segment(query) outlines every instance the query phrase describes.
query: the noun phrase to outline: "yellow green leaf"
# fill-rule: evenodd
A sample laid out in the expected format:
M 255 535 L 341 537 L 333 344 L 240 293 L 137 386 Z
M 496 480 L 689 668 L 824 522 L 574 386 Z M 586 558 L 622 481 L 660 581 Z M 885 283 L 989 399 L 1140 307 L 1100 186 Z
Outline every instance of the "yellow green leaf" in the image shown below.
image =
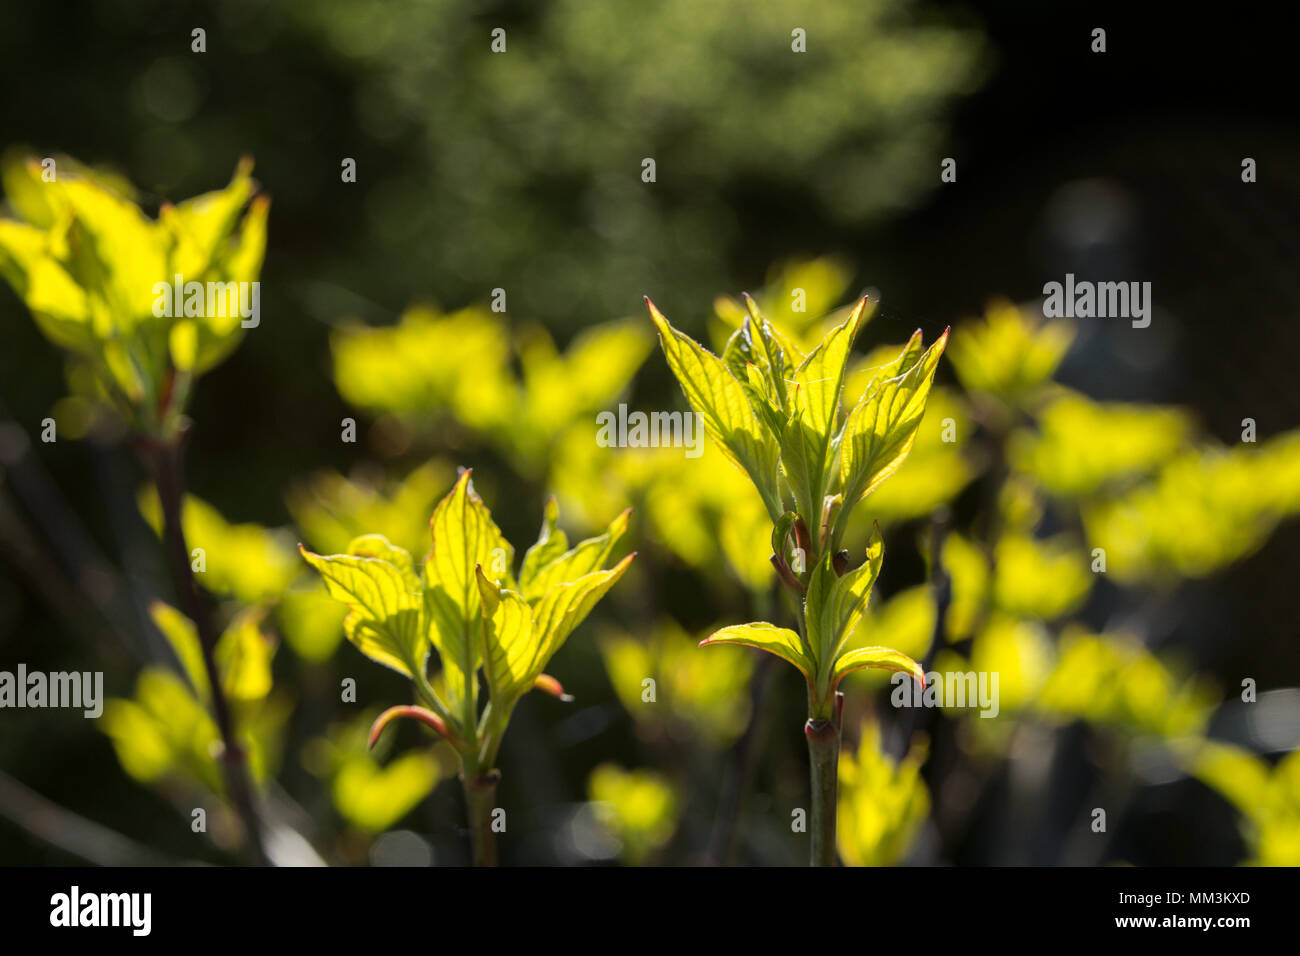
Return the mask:
M 176 762 L 176 756 L 159 722 L 143 707 L 131 700 L 111 699 L 105 704 L 101 727 L 111 740 L 118 760 L 127 774 L 144 783 L 154 783 L 173 768 Z
M 849 396 L 858 396 L 848 403 L 855 407 L 863 398 L 874 392 L 878 384 L 905 374 L 914 366 L 924 352 L 922 331 L 918 328 L 900 350 L 895 346 L 881 344 L 872 349 L 845 377 L 845 390 Z
M 270 199 L 265 196 L 257 196 L 251 202 L 239 228 L 215 253 L 213 272 L 225 283 L 252 283 L 258 281 L 266 249 Z M 225 315 L 206 314 L 201 323 L 196 371 L 202 373 L 222 362 L 238 346 L 245 332 L 242 311 L 227 307 Z
M 1074 610 L 1083 603 L 1093 583 L 1094 575 L 1090 568 L 1091 556 L 1066 534 L 1047 539 L 1036 539 L 1027 534 L 1007 533 L 999 539 L 995 549 L 993 599 L 997 607 L 1015 616 L 1034 616 L 1047 620 L 1055 619 Z
M 595 605 L 623 575 L 635 557 L 635 553 L 627 556 L 611 569 L 591 572 L 572 582 L 553 586 L 535 605 L 532 612 L 533 632 L 536 650 L 530 669 L 530 681 L 541 673 L 569 635 L 586 617 Z
M 427 753 L 415 751 L 402 755 L 383 768 L 367 756 L 359 755 L 344 762 L 333 780 L 332 795 L 336 807 L 344 818 L 367 832 L 378 833 L 387 829 L 403 818 L 430 793 L 439 778 L 439 763 Z
M 867 299 L 862 299 L 844 322 L 833 328 L 795 371 L 791 383 L 788 417 L 780 432 L 781 465 L 794 493 L 799 512 L 812 528 L 819 525 L 823 497 L 831 483 L 845 370 L 851 346 L 866 315 Z
M 661 343 L 670 367 L 694 411 L 702 417 L 707 431 L 728 457 L 749 475 L 774 516 L 781 513 L 776 485 L 776 470 L 779 453 L 777 445 L 762 429 L 743 386 L 730 372 L 723 361 L 674 328 L 647 298 L 651 316 L 659 330 Z
M 1061 496 L 1078 497 L 1092 494 L 1111 482 L 1118 482 L 1152 471 L 1182 451 L 1192 431 L 1192 420 L 1183 409 L 1114 402 L 1095 402 L 1081 394 L 1061 390 L 1038 415 L 1037 430 L 1017 429 L 1008 442 L 1008 456 L 1013 467 L 1038 478 L 1047 489 Z
M 926 402 L 938 362 L 949 337 L 946 331 L 905 374 L 881 383 L 856 406 L 847 419 L 842 437 L 840 475 L 845 504 L 844 514 L 901 466 L 911 449 L 926 408 Z
M 825 459 L 824 437 L 813 429 L 795 406 L 779 434 L 780 460 L 784 475 L 793 492 L 798 514 L 810 516 L 807 520 L 810 527 L 816 527 L 816 521 L 820 516 L 821 493 L 824 489 Z
M 475 567 L 482 567 L 484 575 L 491 581 L 508 580 L 514 548 L 504 539 L 483 502 L 472 488 L 470 470 L 466 470 L 446 497 L 438 505 L 431 520 L 432 549 L 425 566 L 425 605 L 434 628 L 431 636 L 440 654 L 448 691 L 454 702 L 453 712 L 469 716 L 477 699 L 477 670 L 481 656 L 479 626 L 481 598 L 475 575 Z
M 743 298 L 747 313 L 742 320 L 740 326 L 727 341 L 722 357 L 724 364 L 742 384 L 748 382 L 783 414 L 787 407 L 789 386 L 793 384 L 796 369 L 804 362 L 804 356 L 796 344 L 784 335 L 762 314 L 753 298 L 746 293 Z M 761 417 L 765 409 L 757 404 L 755 410 Z
M 349 605 L 350 613 L 344 624 L 345 634 L 354 645 L 371 659 L 410 677 L 423 668 L 428 652 L 428 639 L 423 630 L 421 617 L 422 595 L 411 590 L 407 579 L 399 568 L 384 560 L 348 555 L 323 556 L 301 549 L 303 556 L 321 575 L 331 596 Z
M 624 390 L 652 347 L 652 337 L 639 321 L 619 320 L 586 328 L 573 339 L 564 355 L 559 354 L 544 326 L 527 325 L 519 336 L 519 353 L 522 376 L 522 396 L 512 414 L 501 416 L 494 431 L 512 453 L 531 469 L 543 466 L 553 440 L 573 423 L 589 421 L 588 414 L 603 409 Z
M 1032 390 L 1049 380 L 1075 337 L 1073 324 L 1063 320 L 1046 321 L 1036 320 L 1009 302 L 1001 301 L 990 305 L 983 322 L 961 324 L 954 335 L 951 358 L 957 376 L 966 390 L 991 394 L 1009 403 L 1019 403 Z
M 257 701 L 267 696 L 272 686 L 271 660 L 274 653 L 273 644 L 261 630 L 260 625 L 265 613 L 262 609 L 246 609 L 237 615 L 219 639 L 215 651 L 216 662 L 225 694 L 231 701 Z
M 171 268 L 189 279 L 204 280 L 221 246 L 235 230 L 241 213 L 253 190 L 251 177 L 252 161 L 245 157 L 239 163 L 230 184 L 226 187 L 174 204 L 164 204 L 160 212 L 160 219 L 173 235 L 175 244 L 171 254 Z
M 605 532 L 598 536 L 581 541 L 573 549 L 561 553 L 548 561 L 544 559 L 554 548 L 539 556 L 530 569 L 528 558 L 533 555 L 533 548 L 528 552 L 520 578 L 521 595 L 530 603 L 534 603 L 555 585 L 572 582 L 602 567 L 617 542 L 627 530 L 631 509 L 627 509 L 614 519 Z M 562 531 L 556 537 L 548 539 L 548 543 L 558 539 L 562 548 L 565 542 Z
M 323 552 L 345 552 L 350 541 L 368 532 L 383 534 L 391 543 L 423 558 L 429 549 L 429 517 L 454 477 L 454 469 L 436 458 L 420 465 L 398 482 L 381 487 L 366 481 L 355 481 L 334 471 L 318 472 L 305 481 L 294 484 L 287 495 L 289 510 L 310 545 Z
M 693 638 L 670 618 L 664 617 L 647 633 L 638 626 L 636 636 L 625 632 L 603 634 L 598 646 L 612 686 L 630 717 L 656 735 L 680 725 L 716 750 L 725 750 L 744 731 L 750 712 L 750 696 L 747 692 L 754 666 L 754 654 L 700 654 L 697 649 L 700 637 Z M 642 697 L 645 692 L 644 680 L 654 674 L 662 707 L 646 707 Z
M 622 859 L 633 865 L 643 862 L 649 853 L 666 843 L 674 831 L 678 809 L 677 800 L 670 783 L 661 775 L 649 770 L 626 771 L 612 764 L 602 764 L 595 769 L 588 779 L 588 792 L 600 820 L 622 843 Z
M 39 161 L 22 148 L 16 147 L 6 151 L 0 163 L 0 178 L 7 202 L 22 219 L 42 230 L 50 228 L 54 223 L 58 214 L 57 203 L 42 178 L 43 169 Z M 65 157 L 50 157 L 56 159 L 56 166 L 64 166 Z
M 879 668 L 909 674 L 924 688 L 926 682 L 925 673 L 917 662 L 899 651 L 885 647 L 874 646 L 854 649 L 844 654 L 836 661 L 832 675 L 830 687 L 832 692 L 846 674 L 862 668 Z
M 806 423 L 816 433 L 824 437 L 823 444 L 829 444 L 839 410 L 846 365 L 853 342 L 869 314 L 866 310 L 868 299 L 861 299 L 846 321 L 832 329 L 796 370 L 794 378 L 798 392 L 796 402 Z
M 480 569 L 476 569 L 477 581 L 483 601 L 482 623 L 484 644 L 483 667 L 493 701 L 509 702 L 529 690 L 542 667 L 534 665 L 540 642 L 534 639 L 532 613 L 526 601 L 517 593 L 502 589 L 485 577 Z
M 176 653 L 184 672 L 200 701 L 210 700 L 210 686 L 196 628 L 191 620 L 180 611 L 160 601 L 153 601 L 149 608 L 150 616 Z
M 820 338 L 819 329 L 823 329 L 829 316 L 848 291 L 854 270 L 843 261 L 825 257 L 785 262 L 773 268 L 763 289 L 756 297 L 766 305 L 764 312 L 781 329 L 789 329 L 796 338 L 810 347 Z M 747 314 L 754 315 L 758 306 L 747 293 L 742 302 L 724 296 L 717 299 L 713 305 L 719 324 L 735 328 Z M 794 359 L 792 367 L 798 366 L 800 359 Z
M 834 571 L 832 554 L 828 551 L 818 563 L 810 577 L 806 603 L 809 643 L 819 665 L 818 678 L 824 680 L 841 649 L 854 633 L 866 612 L 872 588 L 880 572 L 883 562 L 883 543 L 879 528 L 875 528 L 868 542 L 864 563 L 840 576 Z
M 420 591 L 421 583 L 412 558 L 409 552 L 392 544 L 385 536 L 378 534 L 365 534 L 354 538 L 347 546 L 346 553 L 352 556 L 374 558 L 388 562 L 400 571 L 407 586 L 412 591 Z
M 73 277 L 103 309 L 104 328 L 97 330 L 97 338 L 108 338 L 114 335 L 132 335 L 139 329 L 156 326 L 159 320 L 154 316 L 155 283 L 171 280 L 167 268 L 167 240 L 162 230 L 144 215 L 135 204 L 91 179 L 69 175 L 50 185 L 58 190 L 72 217 L 72 227 L 68 232 L 69 257 L 66 263 Z
M 93 353 L 97 346 L 85 293 L 59 261 L 50 254 L 48 235 L 25 223 L 0 220 L 0 276 L 6 280 L 28 307 L 42 332 L 56 345 L 86 354 Z
M 526 593 L 530 583 L 541 568 L 553 562 L 565 554 L 568 549 L 567 536 L 558 526 L 558 503 L 552 495 L 545 504 L 543 524 L 537 542 L 526 550 L 519 577 L 520 589 Z
M 811 683 L 816 668 L 804 648 L 803 641 L 795 631 L 764 622 L 755 622 L 746 624 L 724 627 L 699 643 L 701 647 L 716 644 L 733 644 L 753 647 L 775 655 L 791 663 L 799 669 Z
M 494 431 L 516 413 L 523 400 L 510 370 L 511 355 L 509 331 L 499 317 L 480 307 L 445 315 L 425 306 L 415 306 L 405 311 L 396 325 L 380 327 L 346 326 L 331 337 L 335 386 L 351 406 L 392 413 L 409 422 L 425 422 L 451 410 L 467 427 Z M 465 375 L 464 369 L 474 369 L 474 375 Z
M 318 663 L 330 659 L 344 635 L 343 624 L 346 613 L 345 609 L 327 593 L 322 585 L 314 585 L 310 589 L 285 591 L 276 608 L 279 630 L 293 651 L 305 660 Z
M 213 755 L 219 736 L 215 722 L 187 684 L 169 668 L 146 667 L 137 679 L 134 701 L 111 700 L 106 703 L 102 720 L 120 761 L 129 774 L 148 783 L 166 774 L 177 773 L 198 781 L 216 793 L 224 784 Z
M 837 846 L 846 866 L 888 866 L 900 863 L 925 820 L 930 808 L 929 794 L 921 777 L 921 768 L 925 760 L 925 744 L 913 745 L 905 759 L 897 763 L 884 752 L 878 724 L 863 725 L 858 751 L 846 750 L 841 754 L 838 771 L 840 794 L 837 815 Z
M 182 319 L 175 322 L 170 331 L 168 339 L 171 358 L 173 363 L 180 372 L 191 372 L 197 363 L 198 351 L 198 329 L 196 323 L 189 319 Z
M 212 505 L 192 495 L 186 495 L 183 503 L 182 526 L 187 544 L 192 549 L 202 549 L 205 568 L 196 579 L 208 592 L 231 596 L 246 604 L 257 604 L 277 598 L 290 584 L 300 569 L 293 557 L 292 539 L 279 529 L 269 529 L 254 523 L 231 523 Z M 144 518 L 158 534 L 162 534 L 162 517 L 156 489 L 147 485 L 138 496 L 137 503 Z

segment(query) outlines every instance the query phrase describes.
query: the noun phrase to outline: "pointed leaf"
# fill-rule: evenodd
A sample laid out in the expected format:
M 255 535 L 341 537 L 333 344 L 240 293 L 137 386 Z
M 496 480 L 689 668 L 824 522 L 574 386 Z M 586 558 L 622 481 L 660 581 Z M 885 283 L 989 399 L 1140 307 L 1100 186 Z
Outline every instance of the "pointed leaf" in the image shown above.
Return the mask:
M 622 576 L 635 556 L 634 552 L 609 570 L 592 572 L 573 582 L 552 587 L 533 608 L 533 631 L 536 647 L 529 678 L 530 683 L 540 674 L 571 632 L 578 626 L 596 604 Z
M 626 531 L 632 509 L 627 509 L 615 518 L 601 535 L 581 541 L 574 548 L 555 557 L 545 564 L 541 564 L 531 571 L 526 567 L 520 574 L 520 592 L 530 604 L 534 603 L 555 585 L 572 582 L 600 568 L 609 556 L 614 546 Z M 565 541 L 561 533 L 560 542 Z
M 547 500 L 544 511 L 544 521 L 537 542 L 526 551 L 520 571 L 519 580 L 521 591 L 527 592 L 529 583 L 541 568 L 554 561 L 568 550 L 567 536 L 558 527 L 558 503 L 553 496 Z
M 845 322 L 831 330 L 795 372 L 790 415 L 780 435 L 781 462 L 795 495 L 800 512 L 811 527 L 819 521 L 824 494 L 834 480 L 832 472 L 838 447 L 838 420 L 841 395 L 849 351 L 866 312 L 867 299 L 863 298 Z
M 848 652 L 836 661 L 831 680 L 830 688 L 833 692 L 842 678 L 852 671 L 865 668 L 881 668 L 909 674 L 924 688 L 926 684 L 925 673 L 919 664 L 907 655 L 889 648 L 872 646 L 859 648 Z
M 749 624 L 729 626 L 714 633 L 700 643 L 701 647 L 716 644 L 735 644 L 757 648 L 780 657 L 796 666 L 810 682 L 813 678 L 815 667 L 805 650 L 799 634 L 792 630 L 764 622 L 754 622 Z
M 258 280 L 265 253 L 270 202 L 269 197 L 264 195 L 253 198 L 239 227 L 239 231 L 218 249 L 212 268 L 227 282 L 254 282 Z M 225 359 L 240 342 L 245 331 L 242 325 L 242 313 L 229 314 L 225 318 L 209 314 L 201 324 L 197 368 L 201 372 L 213 367 Z
M 820 512 L 819 504 L 826 470 L 824 437 L 810 426 L 797 407 L 800 401 L 797 388 L 794 400 L 796 405 L 780 433 L 780 461 L 785 476 L 792 490 L 799 515 L 806 516 L 806 522 L 815 523 Z
M 872 373 L 858 399 L 849 402 L 855 407 L 861 400 L 873 394 L 881 383 L 904 375 L 913 368 L 925 351 L 921 329 L 916 329 L 900 353 L 888 362 L 869 370 Z
M 911 449 L 921 422 L 937 365 L 948 339 L 947 330 L 905 374 L 881 383 L 854 408 L 845 424 L 841 446 L 840 474 L 846 511 L 867 495 L 902 465 Z
M 731 373 L 723 361 L 674 328 L 647 298 L 647 306 L 660 334 L 661 343 L 669 364 L 694 411 L 702 417 L 707 431 L 728 457 L 749 474 L 772 513 L 777 513 L 776 464 L 779 453 L 777 445 L 760 425 L 745 389 Z
M 170 268 L 188 277 L 202 281 L 208 278 L 207 272 L 219 248 L 236 228 L 240 215 L 252 193 L 251 160 L 245 158 L 240 161 L 230 184 L 225 188 L 200 195 L 173 205 L 165 202 L 160 211 L 160 220 L 173 233 L 175 245 L 171 253 Z
M 804 355 L 796 343 L 782 333 L 762 314 L 756 301 L 746 292 L 743 297 L 750 321 L 756 330 L 767 362 L 762 363 L 773 379 L 778 393 L 784 401 L 787 391 L 784 386 L 789 384 L 795 370 L 804 360 Z
M 845 367 L 851 347 L 866 315 L 867 298 L 862 298 L 846 321 L 832 329 L 797 369 L 794 377 L 800 388 L 799 403 L 804 420 L 815 433 L 828 437 L 834 427 L 844 380 Z
M 513 561 L 513 548 L 504 539 L 483 502 L 470 486 L 471 472 L 466 470 L 451 491 L 437 506 L 431 520 L 433 543 L 430 555 L 425 565 L 425 606 L 435 630 L 431 636 L 440 654 L 448 693 L 454 713 L 467 715 L 473 710 L 477 695 L 476 673 L 480 658 L 480 630 L 481 596 L 476 581 L 476 567 L 482 566 L 485 577 L 492 581 L 504 579 Z

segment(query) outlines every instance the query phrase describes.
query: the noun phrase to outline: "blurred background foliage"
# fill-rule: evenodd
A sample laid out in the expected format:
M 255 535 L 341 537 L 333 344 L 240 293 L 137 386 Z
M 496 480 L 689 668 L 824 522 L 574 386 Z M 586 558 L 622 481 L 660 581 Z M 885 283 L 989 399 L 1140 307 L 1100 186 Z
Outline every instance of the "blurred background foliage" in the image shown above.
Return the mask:
M 783 616 L 768 560 L 771 530 L 758 495 L 717 450 L 600 448 L 594 439 L 598 411 L 686 407 L 658 356 L 642 295 L 715 350 L 740 320 L 742 288 L 801 343 L 813 342 L 863 293 L 876 304 L 852 367 L 857 392 L 914 328 L 955 330 L 910 460 L 863 508 L 885 530 L 888 558 L 860 643 L 890 643 L 939 671 L 997 671 L 1001 712 L 895 709 L 886 675 L 861 671 L 848 678 L 839 835 L 844 863 L 1300 863 L 1300 653 L 1294 645 L 1289 581 L 1300 557 L 1300 410 L 1290 381 L 1295 241 L 1279 224 L 1300 204 L 1298 139 L 1247 55 L 1222 36 L 1232 81 L 1150 82 L 1151 63 L 1200 38 L 1130 16 L 1100 78 L 1081 39 L 1092 10 L 902 2 L 484 2 L 109 2 L 69 15 L 40 4 L 5 8 L 0 54 L 33 93 L 0 102 L 1 148 L 78 158 L 164 229 L 163 207 L 224 186 L 243 209 L 254 187 L 240 156 L 256 157 L 257 187 L 270 197 L 261 322 L 194 390 L 184 527 L 224 626 L 218 663 L 273 826 L 272 855 L 294 863 L 459 863 L 468 858 L 452 759 L 417 727 L 402 726 L 368 751 L 365 728 L 406 684 L 364 663 L 293 544 L 330 554 L 372 531 L 419 555 L 428 550 L 428 514 L 466 465 L 510 540 L 531 540 L 539 504 L 555 493 L 570 534 L 593 534 L 631 505 L 633 570 L 554 663 L 573 705 L 530 694 L 504 742 L 505 862 L 792 863 L 804 854 L 790 814 L 807 803 L 800 687 L 743 651 L 695 649 L 717 623 Z M 104 669 L 111 700 L 98 724 L 55 711 L 6 712 L 0 743 L 0 858 L 7 862 L 107 861 L 130 845 L 142 860 L 234 859 L 238 824 L 222 807 L 203 673 L 157 554 L 158 501 L 119 440 L 85 405 L 105 396 L 40 336 L 22 295 L 0 290 L 0 668 Z M 1037 290 L 1064 273 L 1154 281 L 1154 324 L 1038 319 Z M 70 847 L 49 830 L 75 814 L 128 838 Z M 22 180 L 5 177 L 6 219 L 30 219 Z M 1269 172 L 1243 196 L 1238 171 L 1244 148 Z M 17 787 L 49 803 L 39 820 L 18 812 Z M 134 243 L 115 249 L 132 270 L 156 272 Z M 938 160 L 960 156 L 958 184 L 939 185 Z M 1108 808 L 1108 834 L 1088 831 L 1093 806 Z M 36 440 L 47 414 L 59 421 L 59 443 Z M 808 54 L 790 54 L 791 28 L 807 30 Z M 192 27 L 206 27 L 208 53 L 189 52 Z M 507 30 L 507 53 L 489 54 L 490 30 Z M 208 808 L 208 833 L 191 832 L 192 808 Z M 340 183 L 342 158 L 357 159 L 358 182 Z M 656 159 L 656 183 L 641 182 L 643 158 Z M 1257 422 L 1258 441 L 1241 441 L 1244 417 Z

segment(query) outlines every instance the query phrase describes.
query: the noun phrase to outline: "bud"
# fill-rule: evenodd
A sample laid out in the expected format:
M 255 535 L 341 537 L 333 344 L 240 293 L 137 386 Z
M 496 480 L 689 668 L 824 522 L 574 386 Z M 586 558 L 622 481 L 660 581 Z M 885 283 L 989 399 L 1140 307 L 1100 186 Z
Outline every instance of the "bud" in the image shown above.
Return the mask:
M 779 555 L 772 554 L 770 560 L 782 582 L 796 595 L 801 596 L 805 593 L 802 585 L 785 562 Z

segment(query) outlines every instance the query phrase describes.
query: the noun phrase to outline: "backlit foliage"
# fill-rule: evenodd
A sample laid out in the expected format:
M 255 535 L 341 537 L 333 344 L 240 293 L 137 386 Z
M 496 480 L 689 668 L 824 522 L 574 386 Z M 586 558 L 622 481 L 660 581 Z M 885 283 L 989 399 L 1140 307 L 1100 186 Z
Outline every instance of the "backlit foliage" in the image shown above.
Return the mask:
M 0 165 L 6 200 L 19 218 L 0 220 L 0 273 L 24 301 L 45 336 L 68 353 L 68 380 L 76 399 L 112 413 L 148 434 L 170 435 L 178 426 L 193 380 L 228 357 L 244 335 L 240 310 L 203 308 L 198 314 L 157 316 L 158 283 L 190 282 L 251 283 L 258 279 L 265 249 L 269 199 L 255 195 L 251 161 L 242 161 L 227 188 L 174 204 L 164 203 L 157 219 L 149 219 L 135 203 L 133 189 L 120 178 L 96 172 L 65 159 L 52 182 L 43 179 L 44 168 L 37 158 L 10 152 Z

